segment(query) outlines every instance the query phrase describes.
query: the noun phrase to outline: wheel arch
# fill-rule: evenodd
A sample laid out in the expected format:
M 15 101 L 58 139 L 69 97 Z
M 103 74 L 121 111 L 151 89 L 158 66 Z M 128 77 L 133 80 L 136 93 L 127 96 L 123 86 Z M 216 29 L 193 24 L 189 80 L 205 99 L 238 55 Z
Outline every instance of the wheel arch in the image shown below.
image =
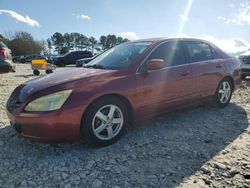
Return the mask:
M 233 77 L 229 75 L 228 75 L 224 77 L 220 80 L 220 82 L 225 79 L 229 80 L 231 83 L 233 88 L 232 88 L 234 92 L 235 86 L 235 85 Z

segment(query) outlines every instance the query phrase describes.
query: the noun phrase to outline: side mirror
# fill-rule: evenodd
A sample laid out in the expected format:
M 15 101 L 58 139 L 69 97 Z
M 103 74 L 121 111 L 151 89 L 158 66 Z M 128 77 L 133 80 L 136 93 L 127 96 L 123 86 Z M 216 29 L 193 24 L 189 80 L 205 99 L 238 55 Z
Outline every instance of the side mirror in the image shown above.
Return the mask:
M 146 66 L 147 70 L 158 70 L 164 68 L 166 66 L 166 62 L 162 59 L 151 59 L 150 61 L 149 59 L 146 63 Z

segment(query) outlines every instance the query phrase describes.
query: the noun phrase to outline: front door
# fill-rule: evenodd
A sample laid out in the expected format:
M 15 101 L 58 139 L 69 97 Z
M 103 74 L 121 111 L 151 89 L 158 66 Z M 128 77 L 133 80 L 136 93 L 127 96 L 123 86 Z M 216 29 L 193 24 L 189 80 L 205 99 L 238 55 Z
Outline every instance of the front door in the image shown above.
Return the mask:
M 176 107 L 181 103 L 188 100 L 192 98 L 192 89 L 193 85 L 192 70 L 190 65 L 186 63 L 186 60 L 182 44 L 178 41 L 169 41 L 161 44 L 154 50 L 144 63 L 139 69 L 136 76 L 138 97 L 140 102 L 141 110 L 143 115 L 148 116 L 158 114 Z M 163 59 L 166 63 L 166 67 L 159 70 L 146 70 L 146 62 L 151 59 Z

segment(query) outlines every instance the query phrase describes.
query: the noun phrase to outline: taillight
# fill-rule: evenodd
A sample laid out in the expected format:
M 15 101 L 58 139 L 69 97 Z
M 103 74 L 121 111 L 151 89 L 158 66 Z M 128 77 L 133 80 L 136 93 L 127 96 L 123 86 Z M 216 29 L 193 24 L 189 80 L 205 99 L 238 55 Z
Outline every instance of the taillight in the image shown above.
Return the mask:
M 0 57 L 1 55 L 3 59 L 6 60 L 7 58 L 7 53 L 6 49 L 2 48 L 0 48 Z

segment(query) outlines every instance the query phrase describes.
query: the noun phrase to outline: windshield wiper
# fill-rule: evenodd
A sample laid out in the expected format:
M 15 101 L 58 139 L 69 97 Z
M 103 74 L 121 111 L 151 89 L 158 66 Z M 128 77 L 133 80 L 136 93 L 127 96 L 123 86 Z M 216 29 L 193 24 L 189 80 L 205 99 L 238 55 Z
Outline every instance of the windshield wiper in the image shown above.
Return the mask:
M 103 69 L 107 69 L 105 67 L 100 64 L 94 64 L 92 65 L 86 65 L 82 67 L 87 68 Z

